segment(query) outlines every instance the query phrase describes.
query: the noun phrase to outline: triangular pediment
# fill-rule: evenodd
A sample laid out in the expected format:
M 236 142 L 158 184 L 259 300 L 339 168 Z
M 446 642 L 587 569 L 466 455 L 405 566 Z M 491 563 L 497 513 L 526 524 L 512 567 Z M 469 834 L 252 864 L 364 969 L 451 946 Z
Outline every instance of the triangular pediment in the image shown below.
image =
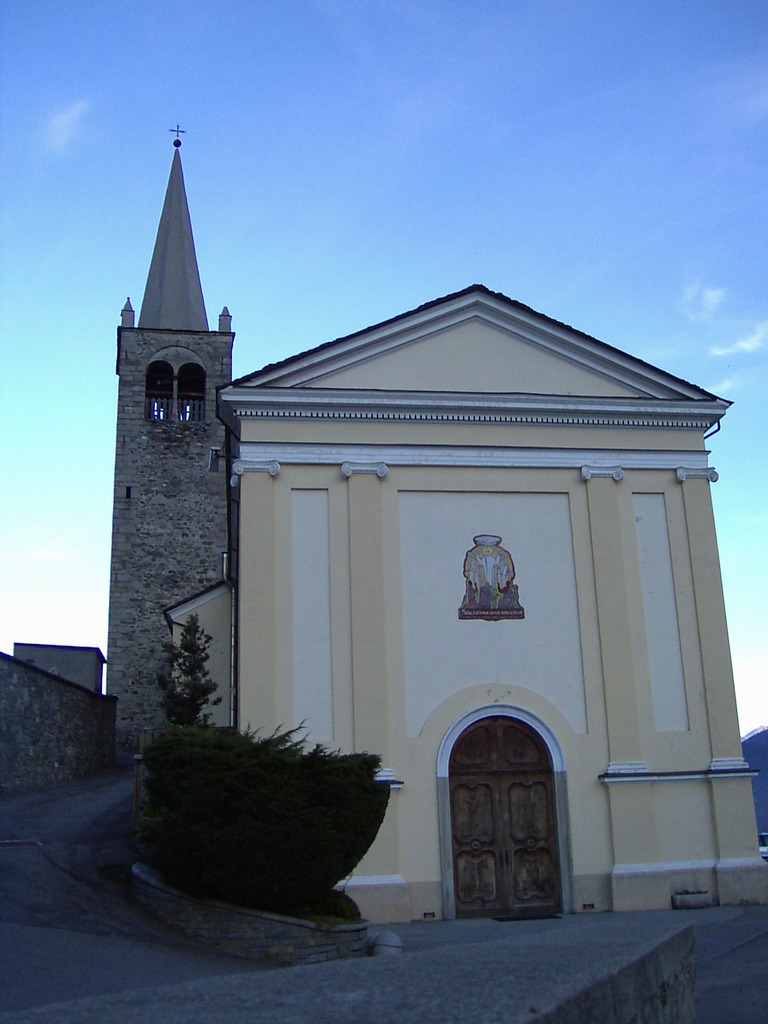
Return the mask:
M 267 367 L 234 383 L 239 386 L 336 389 L 364 391 L 467 393 L 569 396 L 618 399 L 712 399 L 710 393 L 482 286 L 474 286 L 383 323 Z
M 479 314 L 456 324 L 441 327 L 397 347 L 387 348 L 324 373 L 303 385 L 330 388 L 434 391 L 458 393 L 469 392 L 609 396 L 638 396 L 638 390 L 559 354 L 553 354 L 525 337 L 489 322 Z

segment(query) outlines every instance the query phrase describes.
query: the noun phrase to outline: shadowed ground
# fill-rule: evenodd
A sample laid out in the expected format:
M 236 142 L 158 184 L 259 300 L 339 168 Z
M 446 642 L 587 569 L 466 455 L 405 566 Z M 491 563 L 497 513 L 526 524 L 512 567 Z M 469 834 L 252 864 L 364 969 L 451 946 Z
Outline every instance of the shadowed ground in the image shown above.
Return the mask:
M 0 797 L 0 1021 L 162 1021 L 251 1020 L 330 1021 L 351 1015 L 360 1021 L 385 1019 L 390 1011 L 403 1020 L 446 1020 L 445 999 L 465 1022 L 522 1019 L 533 1007 L 506 1008 L 495 999 L 494 976 L 508 983 L 516 963 L 522 971 L 524 954 L 539 946 L 566 963 L 583 961 L 585 973 L 602 961 L 693 924 L 697 942 L 696 964 L 699 1024 L 763 1024 L 768 1017 L 768 907 L 726 907 L 703 910 L 567 916 L 547 921 L 507 922 L 480 920 L 390 925 L 402 937 L 403 955 L 266 972 L 247 961 L 218 953 L 189 940 L 152 918 L 131 900 L 127 867 L 139 856 L 129 837 L 133 766 L 126 765 L 93 780 Z M 554 991 L 559 981 L 556 971 L 544 989 Z

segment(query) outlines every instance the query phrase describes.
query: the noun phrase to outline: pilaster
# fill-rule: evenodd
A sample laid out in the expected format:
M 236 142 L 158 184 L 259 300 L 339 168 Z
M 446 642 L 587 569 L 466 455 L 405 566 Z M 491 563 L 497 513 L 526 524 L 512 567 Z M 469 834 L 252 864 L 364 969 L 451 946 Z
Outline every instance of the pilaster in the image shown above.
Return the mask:
M 248 516 L 241 521 L 238 611 L 238 635 L 239 657 L 238 665 L 239 715 L 238 729 L 261 729 L 269 733 L 276 727 L 276 686 L 277 628 L 275 606 L 276 572 L 275 527 L 275 477 L 266 467 L 264 472 L 253 471 L 239 474 L 241 508 L 248 508 Z M 258 540 L 244 533 L 258 530 Z
M 632 626 L 628 594 L 628 582 L 622 526 L 624 518 L 620 489 L 624 475 L 621 469 L 584 467 L 581 474 L 586 483 L 593 557 L 609 753 L 609 761 L 604 778 L 620 777 L 628 772 L 647 773 L 642 753 L 632 641 Z M 656 861 L 658 843 L 654 809 L 650 786 L 609 786 L 609 796 L 614 865 Z M 624 877 L 614 869 L 612 884 L 614 907 L 620 906 L 626 897 L 622 893 Z
M 382 475 L 377 471 L 348 466 L 349 530 L 354 746 L 357 751 L 368 751 L 379 754 L 386 765 L 389 754 L 388 729 L 385 590 L 383 575 L 383 515 L 381 495 Z
M 712 757 L 716 764 L 718 759 L 742 756 L 728 635 L 715 528 L 708 477 L 677 473 L 681 483 L 691 562 L 695 605 L 701 651 L 705 698 L 709 722 Z
M 632 628 L 627 591 L 627 579 L 621 523 L 622 515 L 619 494 L 621 476 L 585 473 L 593 556 L 601 658 L 603 671 L 610 765 L 632 764 L 635 771 L 642 762 L 631 633 Z

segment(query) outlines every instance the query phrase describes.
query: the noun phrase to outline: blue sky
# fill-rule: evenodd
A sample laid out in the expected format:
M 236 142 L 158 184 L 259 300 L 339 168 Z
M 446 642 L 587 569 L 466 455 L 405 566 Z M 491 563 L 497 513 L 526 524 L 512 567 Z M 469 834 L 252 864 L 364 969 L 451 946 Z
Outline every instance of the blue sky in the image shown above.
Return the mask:
M 721 480 L 713 487 L 742 733 L 768 722 L 768 510 L 766 402 L 768 388 L 768 6 L 763 0 L 405 3 L 374 0 L 144 2 L 4 0 L 0 31 L 0 425 L 4 448 L 0 535 L 0 650 L 11 652 L 14 641 L 105 646 L 116 404 L 115 331 L 126 296 L 140 306 L 172 154 L 170 126 L 184 128 L 182 156 L 209 322 L 226 303 L 234 317 L 236 375 L 374 323 L 477 281 L 734 401 L 710 449 Z

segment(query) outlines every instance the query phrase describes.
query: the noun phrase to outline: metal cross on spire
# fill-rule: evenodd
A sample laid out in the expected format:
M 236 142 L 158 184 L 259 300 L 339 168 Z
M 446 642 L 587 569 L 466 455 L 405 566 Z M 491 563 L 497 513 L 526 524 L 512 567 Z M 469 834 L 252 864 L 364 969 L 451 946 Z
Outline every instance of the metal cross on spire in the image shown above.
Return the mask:
M 187 131 L 180 129 L 178 122 L 176 128 L 169 129 L 169 131 L 175 133 L 176 137 L 173 143 L 174 147 L 179 148 L 181 145 L 180 134 L 185 134 Z

